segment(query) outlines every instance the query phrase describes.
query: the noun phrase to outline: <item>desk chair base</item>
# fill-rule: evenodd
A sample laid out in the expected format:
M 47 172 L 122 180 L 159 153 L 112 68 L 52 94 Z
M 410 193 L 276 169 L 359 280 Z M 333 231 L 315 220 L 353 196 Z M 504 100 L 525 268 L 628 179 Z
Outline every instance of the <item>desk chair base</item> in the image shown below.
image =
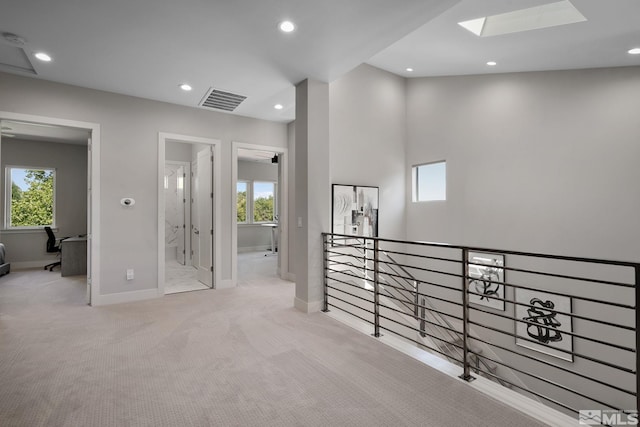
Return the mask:
M 46 270 L 53 271 L 54 267 L 59 266 L 61 266 L 61 262 L 59 260 L 58 262 L 52 263 L 44 266 L 44 270 Z

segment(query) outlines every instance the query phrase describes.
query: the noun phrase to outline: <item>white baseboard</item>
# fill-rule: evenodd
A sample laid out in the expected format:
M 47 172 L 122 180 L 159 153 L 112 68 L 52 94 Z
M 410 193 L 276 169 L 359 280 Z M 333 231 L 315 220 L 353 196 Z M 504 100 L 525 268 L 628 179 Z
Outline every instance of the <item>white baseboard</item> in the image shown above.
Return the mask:
M 45 260 L 37 261 L 13 262 L 9 261 L 12 270 L 21 270 L 37 268 L 43 269 L 45 265 L 52 263 L 57 261 L 54 259 L 49 259 Z M 59 266 L 58 269 L 59 271 Z
M 162 297 L 158 293 L 158 289 L 154 288 L 152 289 L 148 289 L 137 291 L 125 292 L 102 295 L 98 295 L 93 298 L 93 306 L 98 306 L 116 304 L 138 301 Z
M 390 334 L 385 334 L 376 339 L 417 360 L 452 377 L 489 396 L 552 427 L 564 427 L 578 425 L 578 420 L 536 401 L 486 378 L 479 376 L 472 382 L 467 382 L 459 378 L 462 368 L 446 360 L 419 348 Z M 364 334 L 371 336 L 373 331 L 373 325 L 336 310 L 324 314 Z
M 233 288 L 236 286 L 235 282 L 231 279 L 224 279 L 226 280 L 221 280 L 219 284 L 217 284 L 216 289 L 224 289 Z
M 322 301 L 307 302 L 302 300 L 295 296 L 294 301 L 294 307 L 299 310 L 305 313 L 312 313 L 320 311 L 322 309 L 323 303 Z

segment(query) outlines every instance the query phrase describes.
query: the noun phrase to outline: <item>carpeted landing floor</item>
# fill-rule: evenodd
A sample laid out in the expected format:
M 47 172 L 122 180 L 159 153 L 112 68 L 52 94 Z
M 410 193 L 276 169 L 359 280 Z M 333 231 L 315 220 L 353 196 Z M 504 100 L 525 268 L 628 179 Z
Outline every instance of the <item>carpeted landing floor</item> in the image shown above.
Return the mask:
M 264 283 L 247 282 L 234 289 L 181 293 L 150 301 L 95 308 L 84 305 L 85 287 L 82 279 L 67 279 L 45 271 L 14 272 L 0 279 L 0 426 L 20 426 L 378 426 L 489 427 L 537 426 L 541 424 L 390 348 L 319 313 L 308 315 L 293 310 L 294 284 L 272 279 Z

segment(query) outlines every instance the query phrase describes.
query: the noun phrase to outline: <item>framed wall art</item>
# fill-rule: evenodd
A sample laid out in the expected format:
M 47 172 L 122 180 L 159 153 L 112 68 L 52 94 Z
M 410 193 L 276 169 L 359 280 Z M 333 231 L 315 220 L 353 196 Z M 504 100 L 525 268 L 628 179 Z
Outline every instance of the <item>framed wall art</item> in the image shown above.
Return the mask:
M 332 189 L 332 232 L 338 234 L 342 234 L 366 237 L 378 237 L 379 187 L 349 185 L 333 184 Z
M 468 277 L 469 302 L 478 305 L 501 311 L 505 311 L 505 296 L 503 284 L 505 280 L 504 273 L 504 255 L 500 254 L 475 252 L 468 252 Z
M 550 294 L 543 291 L 522 289 L 515 288 L 515 302 L 526 304 L 530 306 L 515 305 L 516 331 L 516 344 L 543 353 L 562 359 L 573 362 L 573 337 L 566 332 L 573 333 L 572 317 L 564 313 L 572 313 L 572 302 L 570 297 Z M 523 319 L 529 323 L 521 322 Z M 524 341 L 523 337 L 529 339 Z

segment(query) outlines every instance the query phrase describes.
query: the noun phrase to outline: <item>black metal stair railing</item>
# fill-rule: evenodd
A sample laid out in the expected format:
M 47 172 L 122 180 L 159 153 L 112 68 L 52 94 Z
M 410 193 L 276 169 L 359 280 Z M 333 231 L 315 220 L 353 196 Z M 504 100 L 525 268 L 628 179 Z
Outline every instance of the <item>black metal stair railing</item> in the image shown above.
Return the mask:
M 461 377 L 468 382 L 481 375 L 566 413 L 618 411 L 621 415 L 637 413 L 639 380 L 638 371 L 639 318 L 637 314 L 640 264 L 634 262 L 614 261 L 513 251 L 323 233 L 324 310 L 335 309 L 373 325 L 373 336 L 380 336 L 382 332 L 393 334 L 461 366 Z M 505 261 L 498 267 L 503 275 L 490 281 L 491 293 L 482 293 L 490 287 L 469 286 L 477 278 L 469 270 L 488 271 L 486 263 L 478 261 L 478 254 L 498 254 Z

